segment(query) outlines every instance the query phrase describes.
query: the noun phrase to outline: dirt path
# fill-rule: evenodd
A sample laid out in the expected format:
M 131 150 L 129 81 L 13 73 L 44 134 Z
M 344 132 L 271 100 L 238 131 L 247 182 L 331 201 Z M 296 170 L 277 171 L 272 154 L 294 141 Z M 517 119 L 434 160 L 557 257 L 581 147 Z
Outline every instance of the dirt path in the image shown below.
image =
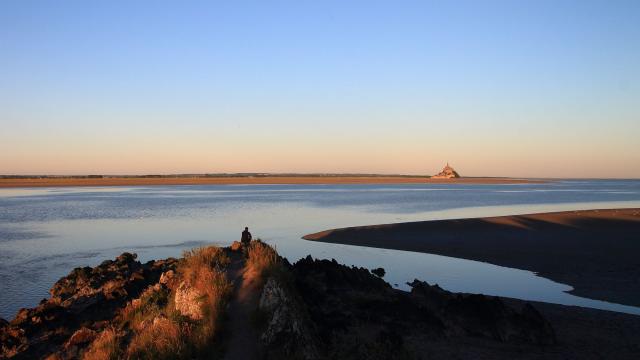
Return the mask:
M 259 298 L 259 288 L 255 278 L 246 273 L 244 268 L 245 262 L 244 256 L 238 252 L 230 252 L 231 263 L 228 268 L 227 273 L 228 279 L 234 284 L 234 291 L 228 312 L 229 320 L 225 330 L 228 332 L 228 342 L 225 357 L 226 360 L 260 359 L 260 348 L 258 340 L 258 334 L 251 322 L 251 315 L 258 306 Z

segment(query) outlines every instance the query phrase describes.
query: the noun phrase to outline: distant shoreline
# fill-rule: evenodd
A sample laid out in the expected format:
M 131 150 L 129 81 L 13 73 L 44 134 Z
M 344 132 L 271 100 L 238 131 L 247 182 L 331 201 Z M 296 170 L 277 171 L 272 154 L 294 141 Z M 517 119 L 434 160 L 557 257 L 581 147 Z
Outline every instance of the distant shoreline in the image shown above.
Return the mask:
M 428 253 L 491 263 L 496 265 L 533 271 L 541 276 L 575 287 L 570 293 L 580 296 L 634 306 L 640 306 L 640 263 L 637 256 L 640 252 L 640 209 L 624 209 L 571 211 L 524 215 L 428 221 L 352 227 L 328 230 L 304 236 L 306 240 Z
M 545 183 L 541 180 L 518 179 L 510 178 L 475 177 L 452 179 L 433 179 L 426 176 L 394 175 L 295 175 L 261 175 L 195 176 L 106 176 L 102 177 L 94 176 L 85 176 L 63 177 L 54 176 L 40 177 L 0 177 L 0 188 L 48 187 L 91 186 L 133 186 L 176 185 L 230 185 L 275 184 L 422 184 L 512 184 Z

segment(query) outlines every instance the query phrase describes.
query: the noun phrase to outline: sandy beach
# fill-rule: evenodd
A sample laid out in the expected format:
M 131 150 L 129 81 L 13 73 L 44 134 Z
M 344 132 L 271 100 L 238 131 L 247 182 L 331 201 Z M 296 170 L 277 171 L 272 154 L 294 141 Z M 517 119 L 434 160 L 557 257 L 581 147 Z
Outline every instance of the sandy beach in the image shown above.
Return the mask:
M 248 185 L 255 184 L 418 184 L 422 183 L 433 184 L 502 184 L 541 183 L 545 181 L 535 180 L 506 178 L 476 177 L 453 179 L 433 179 L 423 176 L 382 176 L 244 176 L 198 177 L 114 177 L 92 178 L 56 177 L 34 178 L 0 178 L 0 188 L 29 187 L 54 187 L 77 186 L 142 186 L 165 185 L 239 185 L 244 184 Z
M 573 286 L 575 295 L 640 307 L 640 208 L 562 212 L 512 216 L 417 222 L 356 227 L 329 230 L 304 236 L 308 240 L 430 253 L 491 263 L 497 265 L 533 271 L 544 277 Z

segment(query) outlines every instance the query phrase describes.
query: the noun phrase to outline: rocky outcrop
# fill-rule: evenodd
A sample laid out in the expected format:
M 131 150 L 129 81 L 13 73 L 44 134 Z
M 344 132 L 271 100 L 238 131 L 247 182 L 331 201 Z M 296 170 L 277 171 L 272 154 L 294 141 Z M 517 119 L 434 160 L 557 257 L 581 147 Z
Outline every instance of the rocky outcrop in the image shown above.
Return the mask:
M 203 318 L 203 310 L 201 304 L 201 300 L 203 296 L 197 289 L 189 285 L 186 281 L 182 281 L 175 292 L 175 308 L 182 315 L 190 318 L 194 320 L 199 320 Z
M 161 274 L 176 267 L 177 259 L 171 259 L 152 261 L 142 264 L 136 260 L 136 254 L 124 253 L 113 260 L 107 260 L 95 268 L 87 267 L 74 269 L 69 275 L 60 279 L 51 289 L 49 299 L 43 299 L 37 307 L 32 309 L 21 309 L 14 319 L 0 328 L 0 358 L 30 359 L 37 358 L 60 351 L 64 352 L 68 358 L 74 358 L 74 347 L 89 342 L 94 333 L 103 329 L 114 316 L 116 312 L 132 300 L 138 297 L 145 288 L 158 282 Z
M 479 342 L 488 347 L 531 346 L 546 346 L 555 344 L 555 334 L 550 324 L 530 304 L 519 310 L 508 306 L 499 298 L 481 295 L 455 294 L 417 280 L 411 283 L 412 291 L 406 292 L 393 289 L 389 284 L 366 269 L 341 265 L 334 260 L 317 260 L 307 257 L 287 267 L 292 276 L 292 287 L 288 292 L 272 283 L 265 286 L 261 308 L 270 314 L 269 330 L 262 335 L 275 339 L 278 334 L 292 334 L 289 353 L 302 353 L 302 339 L 294 329 L 305 319 L 308 328 L 314 329 L 319 343 L 315 348 L 322 349 L 319 357 L 337 359 L 374 358 L 383 359 L 419 358 L 424 351 L 438 351 L 433 344 L 445 344 Z M 305 312 L 296 314 L 284 305 L 297 297 Z
M 77 358 L 79 354 L 79 349 L 87 345 L 93 341 L 97 337 L 98 333 L 94 330 L 84 327 L 83 327 L 78 330 L 64 343 L 63 348 L 64 356 L 59 355 L 58 358 Z
M 409 296 L 417 307 L 432 314 L 440 320 L 444 326 L 445 334 L 449 336 L 456 335 L 489 338 L 502 342 L 519 342 L 543 345 L 551 345 L 556 342 L 553 328 L 531 304 L 527 303 L 519 310 L 506 306 L 499 297 L 488 296 L 480 294 L 455 294 L 444 290 L 436 285 L 432 286 L 425 282 L 414 280 L 410 285 L 412 289 Z
M 287 290 L 282 280 L 272 277 L 267 280 L 262 292 L 259 304 L 259 308 L 262 313 L 267 314 L 266 325 L 260 339 L 267 350 L 269 358 L 279 358 L 316 359 L 320 358 L 318 347 L 318 340 L 305 311 L 296 300 L 291 292 Z
M 364 268 L 343 266 L 334 260 L 316 260 L 308 256 L 292 265 L 280 257 L 264 280 L 257 311 L 253 314 L 261 334 L 259 338 L 266 359 L 317 359 L 514 358 L 531 351 L 541 354 L 540 349 L 552 348 L 555 353 L 556 337 L 550 323 L 530 304 L 519 302 L 517 307 L 500 298 L 482 295 L 451 293 L 437 286 L 416 280 L 409 284 L 413 290 L 407 292 L 394 289 L 382 279 L 384 268 L 375 269 L 376 275 Z M 113 261 L 109 260 L 94 268 L 77 268 L 56 283 L 51 290 L 51 297 L 33 309 L 22 309 L 11 322 L 0 321 L 0 358 L 25 359 L 39 358 L 60 359 L 75 359 L 99 350 L 104 346 L 120 350 L 110 353 L 116 357 L 154 356 L 165 353 L 165 347 L 152 347 L 158 344 L 182 346 L 176 339 L 192 339 L 193 329 L 203 318 L 202 295 L 184 279 L 183 266 L 176 273 L 177 259 L 171 259 L 139 263 L 135 254 L 124 253 Z M 204 347 L 186 358 L 201 358 L 217 345 L 206 342 Z M 165 309 L 165 304 L 174 304 L 170 312 Z M 163 335 L 165 342 L 155 340 Z
M 173 270 L 169 270 L 161 274 L 159 281 L 160 284 L 165 285 L 169 287 L 173 287 L 171 286 L 175 279 L 175 271 Z

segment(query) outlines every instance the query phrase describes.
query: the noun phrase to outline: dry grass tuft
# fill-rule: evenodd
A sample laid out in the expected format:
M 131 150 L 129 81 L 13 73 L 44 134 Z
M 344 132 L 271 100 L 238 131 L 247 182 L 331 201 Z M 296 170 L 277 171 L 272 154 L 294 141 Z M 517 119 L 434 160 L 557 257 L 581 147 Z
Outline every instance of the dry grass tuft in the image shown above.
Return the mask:
M 181 359 L 210 358 L 215 347 L 215 337 L 219 331 L 219 325 L 224 309 L 232 290 L 232 284 L 226 279 L 224 268 L 231 262 L 224 250 L 216 247 L 203 247 L 184 252 L 184 258 L 179 264 L 176 270 L 177 283 L 184 283 L 189 287 L 195 289 L 200 296 L 194 300 L 194 306 L 199 306 L 203 315 L 201 320 L 182 315 L 175 307 L 175 289 L 159 284 L 150 287 L 137 299 L 128 304 L 120 313 L 118 329 L 122 329 L 121 334 L 111 329 L 102 332 L 83 355 L 83 359 L 92 360 L 131 359 Z
M 140 297 L 129 304 L 121 311 L 120 318 L 123 323 L 129 323 L 133 328 L 145 321 L 152 320 L 164 312 L 169 301 L 169 289 L 159 286 L 151 286 L 145 290 Z
M 200 265 L 219 268 L 227 266 L 229 264 L 230 260 L 225 253 L 223 249 L 215 246 L 210 246 L 206 247 L 202 247 L 196 248 L 183 252 L 183 257 L 185 261 L 193 265 L 199 264 Z
M 178 276 L 202 295 L 200 302 L 203 318 L 197 321 L 191 321 L 179 316 L 176 317 L 181 319 L 183 336 L 188 340 L 190 346 L 195 354 L 201 354 L 207 351 L 219 329 L 218 328 L 226 304 L 232 292 L 232 284 L 227 280 L 224 269 L 231 261 L 222 248 L 214 247 L 202 247 L 184 253 L 184 260 L 177 269 Z
M 136 332 L 129 345 L 126 356 L 130 359 L 174 359 L 187 358 L 187 350 L 188 344 L 185 343 L 185 339 L 182 332 L 179 324 L 167 318 L 157 317 L 147 326 Z
M 278 262 L 278 253 L 271 246 L 263 242 L 259 239 L 251 242 L 248 248 L 248 257 L 246 265 L 249 271 L 259 275 L 263 277 L 272 271 Z
M 190 282 L 197 278 L 200 274 L 198 273 L 203 269 L 211 269 L 220 270 L 227 266 L 230 262 L 229 257 L 225 254 L 224 250 L 218 247 L 211 246 L 207 247 L 202 247 L 188 250 L 183 253 L 183 260 L 180 265 L 178 271 L 182 276 L 183 279 Z
M 108 328 L 103 330 L 84 353 L 82 357 L 83 360 L 116 360 L 122 358 L 120 348 L 119 340 L 116 332 L 113 328 Z
M 203 317 L 193 326 L 186 329 L 189 333 L 189 340 L 196 349 L 204 349 L 213 338 L 217 332 L 218 325 L 221 319 L 226 304 L 232 290 L 232 285 L 226 278 L 225 274 L 219 270 L 203 267 L 196 269 L 191 269 L 191 273 L 197 277 L 190 279 L 190 285 L 203 295 L 200 301 Z

